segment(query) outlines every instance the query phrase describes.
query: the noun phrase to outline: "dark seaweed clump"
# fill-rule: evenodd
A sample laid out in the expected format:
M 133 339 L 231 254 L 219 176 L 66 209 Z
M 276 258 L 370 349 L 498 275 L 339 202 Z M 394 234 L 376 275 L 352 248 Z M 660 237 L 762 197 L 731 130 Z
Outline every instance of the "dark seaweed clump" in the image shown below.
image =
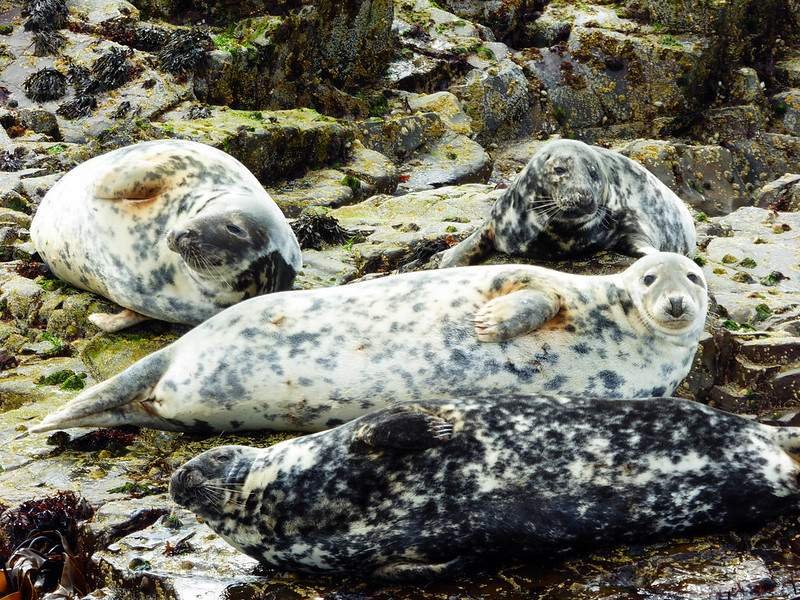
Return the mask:
M 175 30 L 170 36 L 166 44 L 158 54 L 158 59 L 162 68 L 172 74 L 183 75 L 198 71 L 207 65 L 208 53 L 213 47 L 213 42 L 206 32 L 196 29 L 190 30 Z
M 46 56 L 57 55 L 66 43 L 66 39 L 61 33 L 54 31 L 41 30 L 34 33 L 33 37 L 34 55 L 39 57 Z
M 56 113 L 61 116 L 69 120 L 72 120 L 90 115 L 97 106 L 97 101 L 95 97 L 88 95 L 80 95 L 64 102 L 57 108 Z
M 0 151 L 0 171 L 8 172 L 21 170 L 24 165 L 25 151 L 22 147 L 18 147 L 12 150 Z
M 54 68 L 45 68 L 30 75 L 25 81 L 23 85 L 26 96 L 32 100 L 39 102 L 58 99 L 64 96 L 66 91 L 66 77 Z
M 22 13 L 28 17 L 24 25 L 24 29 L 28 31 L 51 31 L 64 28 L 67 23 L 68 11 L 65 0 L 27 0 L 24 4 Z
M 301 249 L 310 249 L 321 250 L 324 245 L 337 245 L 342 244 L 359 234 L 342 228 L 334 217 L 322 214 L 308 213 L 302 215 L 291 224 Z
M 133 54 L 132 50 L 128 48 L 114 47 L 96 60 L 92 67 L 92 72 L 93 82 L 90 86 L 90 92 L 99 91 L 104 91 L 114 89 L 129 81 L 133 76 L 135 69 L 128 59 Z
M 190 120 L 208 118 L 212 116 L 211 110 L 208 106 L 204 105 L 193 105 L 183 119 Z
M 8 557 L 18 545 L 38 532 L 57 531 L 64 535 L 68 542 L 73 546 L 77 543 L 78 530 L 77 526 L 79 522 L 87 519 L 94 513 L 88 502 L 69 491 L 61 491 L 56 494 L 45 498 L 27 501 L 13 509 L 4 511 L 0 516 L 0 558 Z
M 68 68 L 67 81 L 73 88 L 77 95 L 87 94 L 91 92 L 91 88 L 94 86 L 90 71 L 84 67 L 73 64 Z

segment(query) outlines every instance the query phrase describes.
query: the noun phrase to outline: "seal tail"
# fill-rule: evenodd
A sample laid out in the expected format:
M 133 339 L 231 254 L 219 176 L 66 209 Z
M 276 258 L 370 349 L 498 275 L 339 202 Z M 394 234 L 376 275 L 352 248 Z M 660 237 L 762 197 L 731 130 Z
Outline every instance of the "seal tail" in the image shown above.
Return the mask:
M 134 425 L 146 425 L 148 421 L 152 422 L 153 416 L 144 411 L 133 408 L 131 404 L 148 399 L 169 365 L 170 347 L 161 350 L 138 361 L 119 374 L 88 389 L 72 400 L 56 412 L 47 416 L 38 424 L 28 429 L 31 434 L 66 428 L 79 427 Z

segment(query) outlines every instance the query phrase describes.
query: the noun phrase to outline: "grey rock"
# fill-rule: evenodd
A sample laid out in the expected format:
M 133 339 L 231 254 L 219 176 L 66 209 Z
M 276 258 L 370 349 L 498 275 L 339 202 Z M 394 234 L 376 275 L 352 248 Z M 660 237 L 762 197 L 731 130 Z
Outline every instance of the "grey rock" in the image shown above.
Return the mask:
M 56 117 L 53 113 L 40 109 L 23 109 L 19 111 L 19 120 L 29 130 L 46 135 L 55 141 L 61 141 L 61 134 Z
M 774 210 L 796 212 L 800 211 L 800 174 L 788 173 L 783 176 L 769 183 L 757 190 L 754 194 L 754 204 L 759 207 L 764 208 L 769 208 Z
M 38 205 L 38 203 L 41 199 L 58 181 L 65 174 L 60 172 L 48 175 L 24 178 L 20 180 L 20 186 L 24 194 L 33 202 Z
M 423 146 L 441 137 L 446 132 L 446 127 L 439 115 L 433 112 L 424 112 L 407 115 L 394 115 L 384 119 L 369 119 L 358 124 L 358 137 L 366 148 L 376 151 L 393 159 L 401 161 L 410 156 Z
M 401 169 L 406 175 L 399 187 L 405 191 L 414 191 L 464 183 L 486 183 L 492 170 L 492 160 L 480 145 L 466 136 L 457 134 L 450 134 L 443 137 L 431 146 L 428 151 L 403 164 Z
M 800 89 L 792 89 L 772 96 L 771 101 L 775 113 L 782 124 L 785 131 L 792 135 L 796 135 L 800 134 Z
M 739 176 L 735 159 L 729 150 L 718 146 L 692 146 L 685 144 L 654 140 L 637 140 L 617 149 L 622 153 L 642 164 L 692 207 L 711 216 L 724 215 L 749 202 L 743 181 Z
M 528 88 L 528 81 L 522 69 L 515 63 L 508 59 L 503 59 L 497 66 L 484 70 L 475 69 L 468 74 L 464 84 L 454 86 L 450 89 L 461 101 L 465 112 L 472 118 L 472 127 L 480 143 L 487 143 L 493 140 L 519 137 L 533 128 L 535 112 L 531 95 Z
M 132 4 L 126 0 L 68 0 L 67 4 L 68 8 L 72 10 L 80 16 L 80 19 L 90 25 L 99 25 L 111 21 L 136 21 L 139 17 L 139 10 Z

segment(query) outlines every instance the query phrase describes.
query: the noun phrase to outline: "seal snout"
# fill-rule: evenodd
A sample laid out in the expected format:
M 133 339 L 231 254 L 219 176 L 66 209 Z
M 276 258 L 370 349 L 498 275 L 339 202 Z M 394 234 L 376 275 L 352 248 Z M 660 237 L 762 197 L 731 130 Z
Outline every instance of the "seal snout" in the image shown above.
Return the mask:
M 205 482 L 205 479 L 201 473 L 195 469 L 183 467 L 175 471 L 170 479 L 169 490 L 170 495 L 177 504 L 188 507 L 192 499 Z
M 679 296 L 680 297 L 669 297 L 668 299 L 669 305 L 666 309 L 667 314 L 673 317 L 678 318 L 682 317 L 685 313 L 684 298 Z
M 171 251 L 178 252 L 184 250 L 192 244 L 197 239 L 198 235 L 196 231 L 192 229 L 187 228 L 185 229 L 175 229 L 170 231 L 167 236 L 167 244 Z

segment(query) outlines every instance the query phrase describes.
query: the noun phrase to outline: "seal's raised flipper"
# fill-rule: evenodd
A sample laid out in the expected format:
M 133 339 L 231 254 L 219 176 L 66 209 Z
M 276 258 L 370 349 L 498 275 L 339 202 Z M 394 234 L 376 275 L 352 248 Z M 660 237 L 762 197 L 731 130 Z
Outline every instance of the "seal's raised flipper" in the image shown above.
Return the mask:
M 428 580 L 450 576 L 464 570 L 464 568 L 472 561 L 459 557 L 443 563 L 431 564 L 408 562 L 401 562 L 388 564 L 375 569 L 372 574 L 374 578 L 393 581 L 403 581 Z
M 119 164 L 110 164 L 108 172 L 98 175 L 93 194 L 99 199 L 142 201 L 152 199 L 173 183 L 185 170 L 181 168 L 184 163 L 174 153 L 156 145 L 140 148 L 121 158 Z
M 88 316 L 88 320 L 102 331 L 108 333 L 114 333 L 149 320 L 151 318 L 129 309 L 125 309 L 120 312 L 115 314 L 107 313 L 94 313 Z
M 446 268 L 473 265 L 483 258 L 494 248 L 494 226 L 491 220 L 484 223 L 470 235 L 459 243 L 445 251 L 439 253 L 431 259 L 438 261 L 438 268 Z
M 45 417 L 39 424 L 29 428 L 29 432 L 36 433 L 65 428 L 102 426 L 107 427 L 126 425 L 149 425 L 157 421 L 160 429 L 170 429 L 160 417 L 147 411 L 142 404 L 151 398 L 153 390 L 169 366 L 170 346 L 142 359 L 119 374 L 84 391 L 58 411 Z
M 410 407 L 403 407 L 379 413 L 373 417 L 364 418 L 353 434 L 350 445 L 353 450 L 420 450 L 440 445 L 450 440 L 453 433 L 453 425 L 448 421 L 432 414 Z
M 529 333 L 535 330 L 554 317 L 560 311 L 560 299 L 554 294 L 536 290 L 523 289 L 499 296 L 488 301 L 477 310 L 474 319 L 475 332 L 480 342 L 496 342 L 509 339 Z

